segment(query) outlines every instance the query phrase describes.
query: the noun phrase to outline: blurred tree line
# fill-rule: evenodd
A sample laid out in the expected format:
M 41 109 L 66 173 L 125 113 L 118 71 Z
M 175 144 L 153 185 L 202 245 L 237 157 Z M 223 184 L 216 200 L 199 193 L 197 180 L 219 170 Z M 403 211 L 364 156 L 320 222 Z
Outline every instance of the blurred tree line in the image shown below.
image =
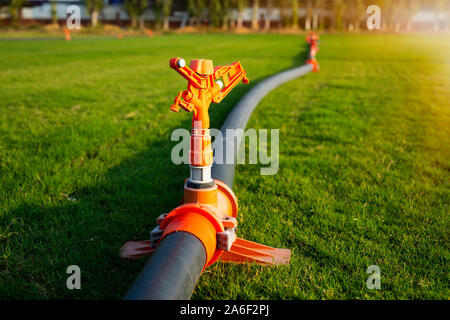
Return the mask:
M 397 32 L 402 31 L 412 31 L 412 18 L 422 9 L 434 11 L 436 19 L 434 26 L 435 31 L 439 31 L 441 27 L 438 17 L 440 13 L 447 13 L 447 28 L 450 28 L 448 21 L 450 17 L 450 0 L 125 0 L 124 7 L 131 19 L 132 28 L 144 27 L 145 23 L 143 15 L 147 9 L 151 9 L 155 12 L 156 22 L 159 27 L 165 30 L 169 30 L 169 19 L 175 8 L 182 8 L 189 13 L 189 25 L 193 27 L 210 26 L 226 29 L 244 27 L 244 10 L 251 10 L 251 23 L 246 25 L 254 30 L 267 30 L 274 26 L 288 28 L 297 28 L 307 30 L 322 30 L 326 29 L 356 31 L 364 27 L 367 16 L 366 10 L 369 5 L 378 5 L 381 10 L 383 29 Z M 16 24 L 20 17 L 20 9 L 27 4 L 27 0 L 0 0 L 0 6 L 7 7 L 12 20 Z M 91 19 L 91 24 L 95 27 L 98 23 L 99 13 L 104 6 L 105 0 L 85 0 Z M 278 9 L 280 18 L 275 22 L 271 18 L 274 9 Z M 52 20 L 56 19 L 56 9 L 52 9 Z

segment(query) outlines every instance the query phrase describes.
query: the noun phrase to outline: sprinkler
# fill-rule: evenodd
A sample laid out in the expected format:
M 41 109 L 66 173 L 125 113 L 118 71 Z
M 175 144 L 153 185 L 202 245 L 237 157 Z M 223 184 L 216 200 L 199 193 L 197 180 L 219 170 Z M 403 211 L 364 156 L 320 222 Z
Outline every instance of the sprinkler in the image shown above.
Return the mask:
M 319 50 L 319 36 L 311 32 L 309 36 L 306 37 L 306 40 L 310 46 L 306 63 L 312 65 L 313 69 L 313 72 L 318 72 L 320 69 L 318 62 L 315 57 Z
M 65 40 L 67 41 L 71 41 L 71 34 L 70 29 L 66 28 L 64 28 L 64 32 Z
M 185 182 L 182 204 L 168 213 L 160 215 L 156 221 L 157 225 L 150 233 L 150 240 L 125 243 L 121 249 L 121 258 L 137 258 L 153 254 L 144 270 L 126 296 L 127 299 L 185 299 L 189 297 L 199 276 L 191 269 L 197 269 L 201 272 L 216 261 L 239 263 L 255 263 L 269 265 L 287 264 L 290 260 L 290 250 L 274 248 L 236 237 L 238 207 L 237 200 L 232 190 L 226 183 L 212 178 L 211 171 L 213 156 L 211 145 L 209 110 L 211 103 L 220 103 L 238 83 L 249 84 L 246 73 L 239 61 L 230 65 L 214 67 L 211 60 L 191 60 L 190 67 L 186 66 L 185 60 L 181 58 L 171 58 L 170 66 L 188 81 L 187 90 L 179 92 L 170 108 L 173 112 L 178 112 L 180 108 L 193 113 L 189 158 L 190 176 Z M 167 281 L 171 281 L 176 276 L 182 284 L 173 285 L 181 288 L 167 288 Z M 180 272 L 187 275 L 180 278 Z M 185 249 L 180 245 L 186 243 Z

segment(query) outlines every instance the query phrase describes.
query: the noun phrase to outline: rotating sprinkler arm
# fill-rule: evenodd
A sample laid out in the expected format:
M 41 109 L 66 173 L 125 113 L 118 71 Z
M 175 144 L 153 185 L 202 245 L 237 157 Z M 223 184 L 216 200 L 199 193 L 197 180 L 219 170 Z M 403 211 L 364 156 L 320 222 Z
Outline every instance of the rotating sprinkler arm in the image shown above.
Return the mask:
M 206 79 L 198 74 L 190 68 L 186 66 L 185 60 L 181 58 L 177 57 L 178 58 L 172 58 L 170 61 L 170 66 L 176 71 L 184 77 L 188 82 L 192 84 L 196 87 L 200 89 L 206 89 L 207 87 Z
M 183 92 L 180 91 L 176 98 L 174 100 L 175 104 L 171 105 L 170 109 L 175 112 L 177 112 L 179 111 L 179 107 L 181 107 L 188 112 L 190 112 L 194 110 L 194 105 L 191 103 L 182 100 L 182 96 Z
M 243 68 L 240 62 L 236 62 L 232 64 L 233 65 L 216 67 L 214 73 L 214 79 L 219 81 L 220 81 L 221 85 L 221 89 L 219 93 L 213 97 L 213 103 L 220 103 L 237 84 L 241 81 L 245 84 L 250 83 L 246 76 L 246 72 Z M 221 78 L 223 81 L 217 80 Z
M 239 61 L 230 65 L 213 68 L 213 64 L 211 60 L 200 59 L 191 61 L 191 67 L 187 67 L 184 59 L 180 58 L 172 58 L 170 61 L 170 66 L 188 81 L 188 85 L 187 90 L 180 92 L 174 100 L 175 103 L 170 108 L 173 112 L 178 112 L 180 107 L 189 112 L 194 111 L 193 124 L 193 128 L 196 121 L 200 121 L 203 129 L 209 129 L 209 117 L 208 113 L 211 102 L 220 103 L 237 84 L 241 81 L 245 84 L 250 83 L 246 77 L 246 72 Z

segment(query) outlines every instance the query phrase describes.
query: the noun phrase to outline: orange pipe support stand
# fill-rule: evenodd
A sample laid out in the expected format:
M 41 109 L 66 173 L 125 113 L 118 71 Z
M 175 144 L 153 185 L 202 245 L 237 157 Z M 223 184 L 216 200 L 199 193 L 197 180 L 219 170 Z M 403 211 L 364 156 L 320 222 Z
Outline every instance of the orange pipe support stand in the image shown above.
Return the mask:
M 192 188 L 186 179 L 182 204 L 167 214 L 160 215 L 157 220 L 158 226 L 152 232 L 154 239 L 138 242 L 128 242 L 121 248 L 121 256 L 125 258 L 138 258 L 152 253 L 163 238 L 174 232 L 183 231 L 195 235 L 203 244 L 206 254 L 205 268 L 218 260 L 225 262 L 243 263 L 252 262 L 263 264 L 289 264 L 290 250 L 273 248 L 238 238 L 236 236 L 238 206 L 236 197 L 230 188 L 224 183 L 218 180 L 213 180 L 204 188 Z M 245 71 L 239 61 L 227 66 L 213 67 L 212 60 L 191 60 L 190 68 L 186 66 L 184 60 L 180 58 L 172 58 L 169 65 L 189 82 L 186 90 L 179 93 L 170 109 L 178 113 L 180 107 L 189 112 L 193 112 L 190 158 L 190 166 L 203 168 L 212 165 L 213 159 L 209 129 L 209 107 L 212 102 L 217 103 L 221 102 L 230 91 L 240 82 L 249 83 Z
M 172 211 L 163 219 L 159 228 L 164 230 L 161 239 L 172 232 L 181 231 L 189 232 L 199 238 L 205 248 L 207 257 L 205 267 L 210 265 L 216 261 L 220 257 L 222 250 L 218 249 L 217 237 L 217 233 L 224 232 L 226 227 L 231 228 L 236 228 L 237 201 L 233 193 L 229 187 L 220 181 L 215 180 L 215 186 L 208 189 L 195 189 L 189 188 L 185 184 L 183 200 L 183 204 Z
M 218 248 L 217 234 L 228 229 L 234 229 L 238 226 L 236 220 L 238 209 L 237 200 L 231 189 L 223 182 L 215 180 L 216 187 L 204 190 L 192 189 L 185 186 L 182 204 L 168 214 L 161 215 L 157 220 L 159 227 L 163 232 L 160 241 L 170 233 L 180 231 L 188 232 L 196 236 L 202 243 L 205 248 L 207 258 L 204 269 L 218 260 L 222 262 L 245 263 L 252 263 L 270 265 L 288 264 L 290 260 L 290 250 L 274 248 L 239 238 L 236 238 L 231 248 L 227 251 Z M 148 255 L 155 251 L 156 247 L 151 246 L 150 240 L 136 242 L 132 241 L 125 243 L 121 250 L 121 258 L 140 258 Z

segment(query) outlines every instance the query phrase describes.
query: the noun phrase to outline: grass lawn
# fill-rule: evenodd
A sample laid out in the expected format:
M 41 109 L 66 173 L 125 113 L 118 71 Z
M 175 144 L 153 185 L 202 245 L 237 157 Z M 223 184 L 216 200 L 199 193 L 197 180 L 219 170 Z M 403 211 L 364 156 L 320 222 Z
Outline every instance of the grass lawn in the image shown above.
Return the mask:
M 240 204 L 239 235 L 247 239 L 292 250 L 291 265 L 277 268 L 216 263 L 204 272 L 193 295 L 193 299 L 296 299 L 449 298 L 449 291 L 450 47 L 450 36 L 324 35 L 318 57 L 322 68 L 320 74 L 310 74 L 276 89 L 265 98 L 250 120 L 249 128 L 280 128 L 280 170 L 276 176 L 261 176 L 257 165 L 238 166 L 234 189 Z M 169 140 L 174 128 L 190 127 L 190 113 L 169 113 L 169 107 L 177 93 L 185 87 L 185 81 L 167 65 L 170 57 L 210 58 L 218 65 L 240 60 L 253 84 L 267 76 L 302 63 L 305 52 L 304 37 L 291 35 L 171 35 L 152 38 L 107 39 L 79 38 L 72 41 L 0 41 L 0 297 L 19 299 L 121 299 L 146 261 L 122 261 L 117 254 L 121 245 L 130 239 L 147 239 L 158 215 L 171 209 L 181 201 L 183 180 L 188 176 L 188 166 L 174 166 L 170 160 L 171 149 L 176 143 Z M 251 86 L 239 86 L 222 103 L 211 107 L 212 127 L 219 127 L 233 106 Z M 82 290 L 68 290 L 66 268 L 70 265 L 80 265 Z M 381 271 L 382 290 L 367 290 L 368 265 L 378 265 Z

